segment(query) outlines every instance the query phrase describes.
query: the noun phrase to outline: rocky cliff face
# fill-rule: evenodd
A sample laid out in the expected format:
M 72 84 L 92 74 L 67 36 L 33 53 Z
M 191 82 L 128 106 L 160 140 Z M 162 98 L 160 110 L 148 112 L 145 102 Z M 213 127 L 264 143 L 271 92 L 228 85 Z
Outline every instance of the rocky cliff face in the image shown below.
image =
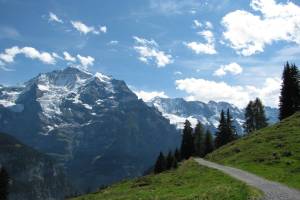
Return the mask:
M 0 134 L 0 165 L 4 167 L 8 171 L 10 178 L 9 200 L 48 200 L 63 200 L 65 195 L 68 193 L 70 188 L 62 169 L 56 165 L 54 161 L 48 156 L 42 154 L 23 144 L 11 136 L 1 133 Z
M 102 185 L 106 185 L 124 178 L 138 176 L 151 166 L 160 150 L 166 151 L 175 147 L 180 143 L 180 133 L 155 109 L 146 105 L 143 101 L 137 99 L 136 95 L 130 91 L 124 81 L 117 80 L 99 73 L 93 74 L 74 68 L 68 68 L 40 75 L 25 83 L 24 87 L 0 87 L 0 131 L 8 132 L 25 143 L 57 159 L 61 165 L 65 167 L 68 177 L 77 188 L 82 191 L 89 189 L 94 189 Z
M 150 106 L 157 108 L 162 114 L 165 118 L 170 120 L 170 123 L 176 125 L 178 129 L 182 129 L 184 124 L 185 119 L 189 119 L 194 127 L 198 120 L 213 132 L 215 132 L 218 126 L 221 109 L 225 111 L 229 109 L 231 113 L 234 120 L 234 125 L 238 134 L 243 134 L 244 113 L 244 109 L 241 109 L 232 104 L 225 102 L 218 102 L 210 101 L 206 103 L 198 101 L 187 101 L 181 98 L 160 98 L 158 97 L 146 103 Z M 278 109 L 269 107 L 265 107 L 266 116 L 271 124 L 278 122 Z

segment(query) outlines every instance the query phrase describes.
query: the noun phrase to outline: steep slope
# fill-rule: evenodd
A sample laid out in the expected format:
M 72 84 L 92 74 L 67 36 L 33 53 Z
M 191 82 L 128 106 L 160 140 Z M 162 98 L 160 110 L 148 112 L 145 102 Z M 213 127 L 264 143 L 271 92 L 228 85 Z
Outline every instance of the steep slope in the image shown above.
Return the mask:
M 281 122 L 274 125 L 253 133 L 229 144 L 215 151 L 207 156 L 207 159 L 227 165 L 233 166 L 253 173 L 271 180 L 283 183 L 295 188 L 300 189 L 300 144 L 300 113 L 298 113 L 286 119 Z
M 139 176 L 153 163 L 160 150 L 166 151 L 178 145 L 180 140 L 180 134 L 156 109 L 148 107 L 143 101 L 137 99 L 136 95 L 130 91 L 124 81 L 117 80 L 99 73 L 93 74 L 74 68 L 68 68 L 39 75 L 26 83 L 23 88 L 4 88 L 0 89 L 0 122 L 0 130 L 10 133 L 27 144 L 58 159 L 66 169 L 69 177 L 80 190 L 94 189 L 102 185 L 106 185 L 124 178 Z
M 9 174 L 11 181 L 9 200 L 33 200 L 31 199 L 42 200 L 64 199 L 64 195 L 68 192 L 69 188 L 62 169 L 56 166 L 49 156 L 46 156 L 21 143 L 11 136 L 1 133 L 0 134 L 0 165 L 6 168 Z
M 232 115 L 234 120 L 234 124 L 236 128 L 237 133 L 241 134 L 243 131 L 242 127 L 244 120 L 244 110 L 226 102 L 218 102 L 210 101 L 206 103 L 198 101 L 187 101 L 182 98 L 163 98 L 157 97 L 148 102 L 148 105 L 155 107 L 162 113 L 164 117 L 170 120 L 170 123 L 176 125 L 179 129 L 183 128 L 183 124 L 186 119 L 191 121 L 192 125 L 196 124 L 198 120 L 204 124 L 208 128 L 214 133 L 219 123 L 219 118 L 221 110 L 225 110 L 230 109 Z M 266 115 L 269 120 L 269 124 L 277 123 L 278 109 L 269 107 L 265 107 Z
M 156 200 L 167 200 L 171 199 L 174 200 L 191 199 L 204 200 L 208 199 L 219 200 L 236 200 L 259 199 L 260 195 L 260 192 L 216 170 L 211 169 L 198 165 L 193 159 L 185 162 L 176 170 L 174 170 L 157 175 L 151 175 L 132 180 L 122 182 L 100 191 L 96 193 L 74 198 L 74 200 L 132 200 L 136 199 L 143 200 L 155 199 Z

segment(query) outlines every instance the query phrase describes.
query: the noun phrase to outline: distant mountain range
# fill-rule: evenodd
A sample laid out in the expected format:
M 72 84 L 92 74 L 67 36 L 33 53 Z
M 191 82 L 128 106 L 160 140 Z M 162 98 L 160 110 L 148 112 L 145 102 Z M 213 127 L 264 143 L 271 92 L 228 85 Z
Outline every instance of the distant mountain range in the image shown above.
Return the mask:
M 222 109 L 230 109 L 235 120 L 235 124 L 238 132 L 242 134 L 242 127 L 244 111 L 231 104 L 224 102 L 214 102 L 204 103 L 196 101 L 186 101 L 180 98 L 173 99 L 165 98 L 156 98 L 146 104 L 141 100 L 129 89 L 124 81 L 117 80 L 100 73 L 93 74 L 73 67 L 69 67 L 62 70 L 57 70 L 47 73 L 43 73 L 26 82 L 23 86 L 15 87 L 0 86 L 0 132 L 9 133 L 23 143 L 50 157 L 57 162 L 54 166 L 59 166 L 64 169 L 67 177 L 77 191 L 82 192 L 94 190 L 103 185 L 107 185 L 125 178 L 140 176 L 153 165 L 159 151 L 168 151 L 180 145 L 180 130 L 183 126 L 183 122 L 188 118 L 194 125 L 198 119 L 214 132 L 218 124 L 219 114 Z M 277 121 L 278 109 L 266 107 L 266 113 L 272 124 Z M 48 173 L 53 169 L 52 165 L 43 164 L 43 169 L 49 167 Z M 28 174 L 25 173 L 24 177 L 30 177 L 32 171 L 28 169 Z M 9 164 L 0 159 L 0 164 L 5 165 Z M 31 164 L 29 160 L 24 159 L 25 164 Z M 19 172 L 10 171 L 14 174 Z
M 163 98 L 157 97 L 146 103 L 147 104 L 158 109 L 166 119 L 169 119 L 170 123 L 176 125 L 177 129 L 182 129 L 184 125 L 184 120 L 188 119 L 194 127 L 198 120 L 204 125 L 212 131 L 215 132 L 217 127 L 218 127 L 221 109 L 225 111 L 229 109 L 232 115 L 237 133 L 242 134 L 243 130 L 242 126 L 244 121 L 244 109 L 241 109 L 234 105 L 226 102 L 221 102 L 209 101 L 208 103 L 204 103 L 199 101 L 187 101 L 182 98 Z M 278 108 L 265 107 L 265 112 L 270 124 L 276 123 L 278 120 Z
M 107 185 L 125 178 L 139 176 L 154 163 L 159 151 L 167 151 L 178 146 L 181 138 L 178 130 L 154 108 L 148 106 L 133 93 L 127 86 L 124 81 L 117 80 L 100 73 L 94 74 L 72 67 L 66 69 L 40 74 L 27 82 L 22 87 L 10 87 L 0 86 L 0 131 L 11 134 L 25 144 L 51 156 L 64 168 L 69 179 L 79 191 L 93 190 L 102 185 Z

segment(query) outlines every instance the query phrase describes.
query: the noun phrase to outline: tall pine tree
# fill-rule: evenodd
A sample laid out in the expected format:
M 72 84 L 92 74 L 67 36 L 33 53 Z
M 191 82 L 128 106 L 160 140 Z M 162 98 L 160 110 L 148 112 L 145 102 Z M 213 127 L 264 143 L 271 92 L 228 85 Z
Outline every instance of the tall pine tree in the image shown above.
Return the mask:
M 255 129 L 254 111 L 254 105 L 253 101 L 250 101 L 246 107 L 245 112 L 245 121 L 243 127 L 245 132 L 249 134 L 250 133 L 254 131 Z
M 157 174 L 162 172 L 166 170 L 166 159 L 162 152 L 161 151 L 156 161 L 154 168 L 154 173 Z
M 168 170 L 172 168 L 173 160 L 174 162 L 174 157 L 171 150 L 170 152 L 169 150 L 169 152 L 166 159 L 166 169 Z
M 220 120 L 217 132 L 216 133 L 215 143 L 215 147 L 218 148 L 232 141 L 237 138 L 236 132 L 234 126 L 233 127 L 233 122 L 229 109 L 227 111 L 226 118 L 224 112 L 222 109 L 220 116 Z
M 226 122 L 226 143 L 228 143 L 236 139 L 237 138 L 235 128 L 233 124 L 233 120 L 229 109 L 227 109 Z
M 268 125 L 267 120 L 265 113 L 264 107 L 260 99 L 256 97 L 255 101 L 250 101 L 247 106 L 245 110 L 245 122 L 243 126 L 245 130 L 245 132 L 249 134 L 250 133 L 254 131 L 258 130 L 267 126 Z
M 195 154 L 196 156 L 203 157 L 204 155 L 204 134 L 205 134 L 203 126 L 199 120 L 194 130 L 194 140 Z
M 297 67 L 293 64 L 294 65 L 290 65 L 291 64 L 287 63 L 284 68 L 283 74 L 282 77 L 282 83 L 280 99 L 279 108 L 280 113 L 279 114 L 279 119 L 281 120 L 292 115 L 293 114 L 297 111 L 299 111 L 300 101 L 299 71 Z
M 227 121 L 225 117 L 225 114 L 223 110 L 222 110 L 220 115 L 220 119 L 218 129 L 216 133 L 215 143 L 215 147 L 218 148 L 226 144 L 227 142 L 227 133 L 226 135 L 227 128 L 227 124 L 226 126 Z
M 255 126 L 255 130 L 258 130 L 267 126 L 268 125 L 264 107 L 260 99 L 258 98 L 256 98 L 254 102 L 254 110 Z
M 191 124 L 187 119 L 184 124 L 183 135 L 182 135 L 181 152 L 181 158 L 183 159 L 187 159 L 193 155 L 194 153 L 194 145 L 193 130 L 191 126 Z
M 0 171 L 0 199 L 3 200 L 7 200 L 8 198 L 9 190 L 8 192 L 9 186 L 9 176 L 5 168 L 2 167 Z
M 208 154 L 209 153 L 210 153 L 214 150 L 213 139 L 211 132 L 208 130 L 207 129 L 204 139 L 204 156 Z
M 177 147 L 174 153 L 174 157 L 176 158 L 176 161 L 180 162 L 181 160 L 181 154 L 179 150 L 178 149 Z

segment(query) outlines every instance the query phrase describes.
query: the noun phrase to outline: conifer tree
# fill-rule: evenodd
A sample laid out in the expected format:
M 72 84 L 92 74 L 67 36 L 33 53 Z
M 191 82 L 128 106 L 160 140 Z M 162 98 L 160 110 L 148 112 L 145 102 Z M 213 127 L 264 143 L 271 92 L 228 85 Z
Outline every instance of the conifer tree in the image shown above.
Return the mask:
M 214 149 L 213 140 L 211 132 L 208 130 L 207 129 L 204 139 L 204 156 L 208 154 L 209 153 L 211 153 Z
M 0 171 L 0 199 L 3 200 L 7 200 L 8 198 L 9 190 L 8 192 L 9 186 L 9 176 L 5 168 L 2 167 Z
M 227 109 L 226 122 L 226 141 L 224 142 L 228 143 L 236 139 L 237 138 L 235 128 L 233 124 L 233 120 L 229 109 Z
M 204 143 L 203 145 L 204 141 L 204 130 L 203 126 L 199 120 L 194 130 L 194 140 L 195 154 L 196 156 L 203 157 L 204 155 Z
M 185 124 L 184 126 L 182 138 L 181 151 L 181 158 L 183 159 L 187 159 L 193 155 L 194 151 L 194 144 L 193 133 L 193 129 L 191 128 L 191 124 L 187 119 L 184 124 Z
M 225 117 L 224 111 L 222 110 L 220 115 L 220 119 L 218 129 L 216 133 L 215 143 L 215 147 L 218 148 L 226 144 L 227 142 L 227 132 L 226 134 L 227 130 L 227 121 Z
M 172 168 L 172 164 L 173 164 L 174 157 L 171 151 L 169 151 L 169 152 L 166 159 L 166 169 L 168 170 Z
M 254 131 L 258 130 L 267 126 L 268 125 L 267 120 L 265 113 L 264 107 L 260 99 L 256 97 L 255 101 L 250 101 L 247 106 L 245 110 L 245 122 L 243 126 L 244 126 L 245 132 L 249 134 L 250 133 Z
M 178 168 L 178 162 L 176 158 L 174 157 L 172 165 L 172 169 L 174 169 Z
M 250 101 L 246 107 L 245 112 L 245 122 L 243 126 L 244 129 L 247 134 L 248 134 L 254 131 L 255 129 L 254 111 L 254 105 L 253 101 Z
M 292 115 L 293 114 L 297 111 L 299 111 L 300 101 L 299 71 L 297 67 L 293 64 L 294 65 L 290 65 L 287 61 L 287 64 L 285 65 L 282 77 L 282 83 L 280 99 L 279 108 L 280 113 L 279 114 L 279 119 L 281 120 Z
M 181 160 L 181 155 L 179 150 L 177 149 L 179 148 L 176 148 L 174 153 L 174 157 L 175 157 L 177 162 L 180 162 Z
M 253 115 L 254 113 L 255 126 L 255 130 L 258 130 L 267 126 L 268 125 L 267 120 L 265 113 L 264 107 L 260 99 L 258 98 L 256 98 L 254 102 L 254 111 Z
M 157 174 L 162 172 L 166 170 L 166 161 L 165 157 L 161 151 L 156 161 L 154 169 L 154 173 Z

